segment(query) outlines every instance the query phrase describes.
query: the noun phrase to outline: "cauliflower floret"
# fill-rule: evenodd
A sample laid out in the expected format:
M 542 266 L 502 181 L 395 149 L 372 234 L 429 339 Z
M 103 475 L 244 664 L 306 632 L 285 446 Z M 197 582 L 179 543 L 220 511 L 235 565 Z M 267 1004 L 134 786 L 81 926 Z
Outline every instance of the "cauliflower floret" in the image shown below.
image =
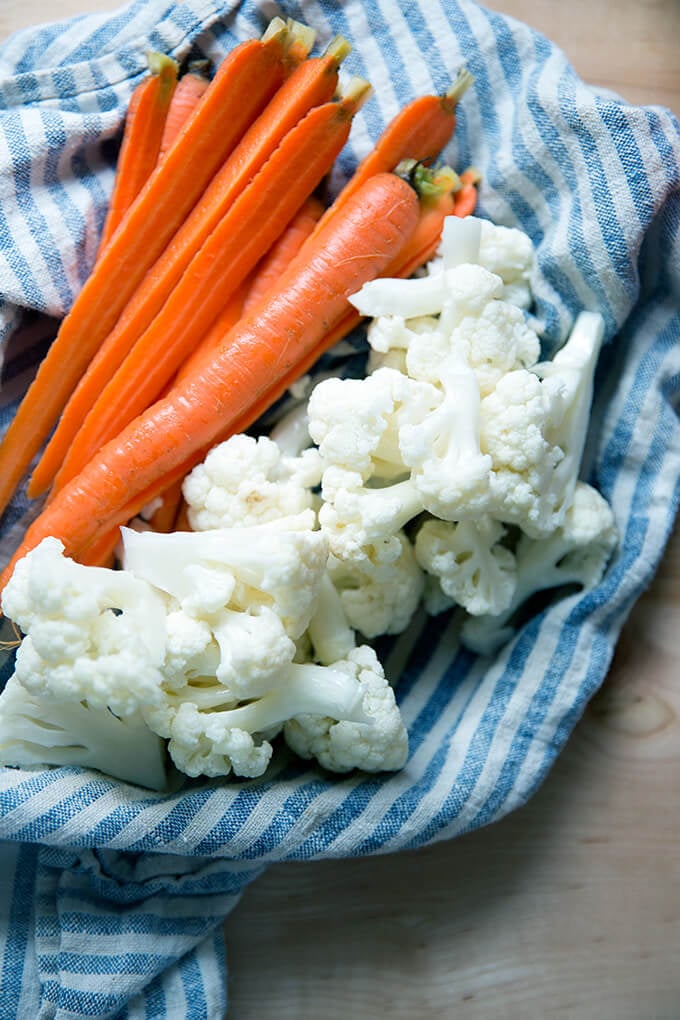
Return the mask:
M 196 531 L 201 531 L 257 524 L 296 514 L 314 506 L 313 488 L 320 482 L 321 470 L 318 452 L 311 447 L 294 456 L 283 454 L 276 442 L 266 437 L 254 438 L 244 434 L 237 434 L 212 449 L 203 462 L 193 469 L 186 478 L 183 487 L 190 525 Z
M 164 703 L 144 711 L 147 725 L 155 732 L 169 740 L 168 750 L 177 768 L 191 776 L 223 776 L 232 773 L 246 777 L 255 777 L 264 773 L 272 754 L 271 739 L 288 719 L 307 713 L 342 720 L 366 722 L 364 690 L 354 673 L 347 670 L 342 662 L 331 666 L 291 663 L 281 670 L 274 687 L 260 697 L 245 703 L 232 702 L 227 691 L 214 679 L 206 678 L 189 683 L 182 691 L 168 692 Z
M 549 534 L 560 524 L 573 495 L 581 462 L 589 418 L 594 373 L 603 334 L 603 320 L 594 313 L 580 313 L 567 342 L 551 361 L 536 365 L 533 372 L 520 370 L 506 374 L 481 404 L 481 445 L 491 456 L 494 469 L 491 482 L 495 506 L 493 513 L 502 520 L 515 523 L 533 537 Z
M 512 601 L 516 584 L 516 568 L 513 553 L 500 543 L 506 531 L 500 523 L 485 515 L 478 519 L 453 523 L 433 519 L 425 521 L 418 531 L 415 542 L 415 555 L 420 566 L 439 581 L 440 592 L 430 586 L 425 602 L 428 611 L 440 612 L 447 606 L 460 605 L 473 615 L 496 614 L 505 610 Z
M 493 469 L 490 479 L 493 513 L 502 521 L 516 524 L 529 533 L 537 536 L 553 529 L 556 499 L 550 484 L 555 467 L 564 456 L 564 451 L 549 441 L 546 435 L 552 412 L 552 397 L 535 374 L 524 369 L 504 374 L 491 393 L 482 400 L 480 412 L 480 447 L 491 458 Z
M 415 487 L 425 509 L 435 516 L 450 521 L 475 516 L 488 510 L 490 494 L 489 486 L 492 463 L 491 457 L 480 450 L 480 400 L 478 383 L 474 371 L 462 360 L 451 354 L 439 365 L 440 379 L 445 394 L 442 403 L 419 424 L 406 424 L 400 429 L 399 440 L 403 460 L 411 469 L 411 482 Z
M 517 581 L 513 597 L 504 611 L 495 615 L 484 615 L 467 620 L 462 629 L 461 639 L 469 647 L 484 654 L 491 654 L 512 635 L 511 619 L 519 607 L 533 594 L 552 588 L 574 585 L 586 590 L 599 583 L 617 542 L 618 537 L 612 510 L 602 496 L 591 486 L 578 481 L 573 499 L 565 513 L 562 524 L 549 535 L 536 540 L 526 535 L 521 536 L 515 550 Z
M 165 786 L 165 748 L 160 738 L 148 728 L 139 713 L 121 719 L 105 708 L 94 708 L 84 701 L 65 701 L 58 697 L 33 695 L 22 686 L 15 673 L 8 681 L 0 696 L 0 765 L 25 767 L 51 765 L 75 765 L 96 769 L 111 776 L 155 790 L 162 790 Z
M 535 261 L 533 244 L 529 236 L 520 230 L 495 224 L 481 219 L 480 247 L 478 260 L 480 264 L 503 280 L 504 287 L 503 298 L 521 308 L 528 309 L 532 302 L 531 281 Z
M 188 614 L 207 619 L 226 608 L 252 612 L 266 605 L 277 613 L 290 637 L 295 639 L 306 630 L 313 609 L 317 588 L 326 565 L 328 550 L 324 536 L 310 527 L 313 520 L 313 512 L 307 511 L 299 515 L 245 528 L 216 529 L 204 532 L 179 532 L 168 535 L 150 532 L 140 533 L 122 528 L 125 569 L 172 596 Z
M 340 560 L 360 562 L 369 556 L 368 547 L 378 549 L 382 562 L 397 558 L 401 552 L 400 532 L 406 524 L 423 510 L 423 501 L 414 483 L 408 479 L 378 488 L 365 487 L 360 474 L 347 471 L 337 471 L 331 468 L 324 472 L 324 500 L 318 514 L 322 532 L 328 540 L 330 552 Z
M 308 406 L 310 435 L 318 445 L 324 472 L 322 491 L 325 499 L 328 487 L 324 482 L 327 467 L 336 467 L 359 473 L 363 481 L 373 478 L 391 479 L 408 473 L 400 455 L 398 437 L 402 424 L 421 421 L 442 399 L 435 386 L 410 379 L 394 369 L 382 368 L 363 379 L 327 379 L 318 384 L 313 391 Z
M 26 635 L 17 652 L 15 675 L 28 692 L 39 697 L 45 694 L 70 702 L 86 701 L 93 708 L 109 708 L 118 716 L 125 717 L 137 712 L 141 702 L 157 703 L 161 697 L 166 611 L 162 597 L 147 583 L 124 572 L 81 565 L 64 556 L 64 545 L 55 538 L 46 538 L 33 550 L 19 561 L 3 593 L 2 606 L 4 614 L 15 622 Z
M 476 317 L 467 316 L 454 328 L 449 342 L 456 351 L 465 352 L 466 361 L 474 369 L 482 396 L 489 394 L 504 375 L 518 368 L 528 368 L 536 364 L 540 354 L 540 342 L 536 333 L 528 326 L 520 309 L 505 301 L 490 301 Z
M 295 753 L 305 758 L 315 758 L 324 768 L 337 772 L 347 772 L 357 768 L 369 772 L 400 770 L 408 758 L 408 736 L 392 689 L 385 678 L 383 669 L 373 649 L 363 645 L 350 652 L 346 660 L 335 664 L 334 668 L 357 680 L 362 693 L 362 708 L 366 721 L 337 720 L 337 716 L 324 717 L 316 714 L 300 714 L 284 724 L 284 736 L 287 743 Z
M 399 556 L 383 559 L 382 548 L 369 546 L 362 551 L 366 554 L 359 561 L 339 560 L 330 555 L 328 568 L 330 576 L 340 595 L 340 600 L 350 626 L 369 639 L 384 634 L 397 634 L 406 629 L 418 606 L 424 590 L 424 577 L 416 559 L 412 545 L 402 532 L 394 536 L 400 545 Z

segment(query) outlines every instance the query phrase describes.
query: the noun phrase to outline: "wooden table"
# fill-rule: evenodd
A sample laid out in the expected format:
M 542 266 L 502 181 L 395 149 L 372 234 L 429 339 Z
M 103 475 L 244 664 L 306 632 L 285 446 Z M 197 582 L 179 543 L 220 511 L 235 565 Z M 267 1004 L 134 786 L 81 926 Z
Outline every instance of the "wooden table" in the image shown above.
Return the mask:
M 680 758 L 680 531 L 677 527 L 655 582 L 636 607 L 624 631 L 611 673 L 543 787 L 528 805 L 489 829 L 426 850 L 383 858 L 272 867 L 246 894 L 226 925 L 230 979 L 230 1016 L 238 1020 L 380 1020 L 460 1018 L 464 1020 L 678 1020 L 680 1013 L 680 802 L 677 793 Z M 534 25 L 563 47 L 585 80 L 614 89 L 635 102 L 659 102 L 680 114 L 680 2 L 669 0 L 499 0 L 489 5 Z M 107 0 L 61 0 L 56 9 L 39 0 L 1 0 L 0 38 L 17 28 L 51 18 L 112 6 Z

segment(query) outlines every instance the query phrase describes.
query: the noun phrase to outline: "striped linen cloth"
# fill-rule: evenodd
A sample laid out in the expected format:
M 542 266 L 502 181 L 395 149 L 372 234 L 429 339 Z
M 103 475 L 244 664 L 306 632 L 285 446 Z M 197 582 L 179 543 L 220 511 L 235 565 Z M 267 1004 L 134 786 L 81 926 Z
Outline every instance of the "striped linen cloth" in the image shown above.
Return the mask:
M 456 617 L 418 618 L 408 633 L 383 650 L 410 735 L 409 763 L 398 775 L 332 777 L 282 752 L 261 781 L 200 783 L 162 797 L 78 768 L 0 771 L 0 1018 L 220 1018 L 227 1008 L 222 920 L 268 862 L 376 854 L 418 847 L 488 824 L 524 802 L 540 784 L 608 669 L 618 634 L 636 598 L 652 578 L 674 519 L 680 474 L 680 129 L 672 114 L 658 107 L 638 108 L 581 82 L 559 49 L 531 29 L 465 0 L 302 0 L 298 3 L 136 0 L 116 11 L 20 32 L 0 47 L 0 320 L 5 365 L 1 422 L 8 422 L 35 362 L 90 269 L 112 181 L 112 162 L 126 104 L 145 67 L 145 50 L 158 48 L 183 59 L 191 49 L 217 60 L 237 41 L 260 32 L 272 14 L 291 15 L 317 28 L 319 47 L 340 31 L 354 43 L 344 71 L 369 77 L 377 92 L 358 118 L 332 186 L 337 187 L 398 107 L 419 92 L 444 91 L 463 62 L 476 78 L 461 104 L 456 136 L 445 156 L 458 170 L 473 162 L 483 173 L 479 213 L 529 232 L 537 247 L 536 310 L 549 352 L 563 340 L 578 309 L 599 309 L 606 320 L 607 345 L 602 355 L 585 473 L 613 504 L 622 538 L 620 550 L 597 589 L 555 601 L 533 618 L 493 660 L 475 657 L 458 646 Z M 3 519 L 2 556 L 6 559 L 27 521 L 27 503 L 20 495 Z

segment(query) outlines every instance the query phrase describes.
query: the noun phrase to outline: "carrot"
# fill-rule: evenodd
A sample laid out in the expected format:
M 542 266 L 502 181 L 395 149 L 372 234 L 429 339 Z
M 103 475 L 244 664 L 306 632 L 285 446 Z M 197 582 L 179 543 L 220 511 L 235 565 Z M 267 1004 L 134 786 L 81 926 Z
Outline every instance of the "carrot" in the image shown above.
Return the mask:
M 103 251 L 129 208 L 156 166 L 158 160 L 162 138 L 177 82 L 178 65 L 174 59 L 154 51 L 146 56 L 151 75 L 142 81 L 133 92 L 126 115 L 123 137 L 117 163 L 113 189 L 99 244 L 99 253 Z
M 49 534 L 60 538 L 68 555 L 76 556 L 99 537 L 130 517 L 140 499 L 148 501 L 196 463 L 206 449 L 270 389 L 273 381 L 284 377 L 313 348 L 345 313 L 349 296 L 384 270 L 397 249 L 407 241 L 418 221 L 418 201 L 412 186 L 394 174 L 378 174 L 369 179 L 328 228 L 320 233 L 305 264 L 296 259 L 261 303 L 230 330 L 210 364 L 196 377 L 185 381 L 128 425 L 118 437 L 106 445 L 74 480 L 59 492 L 30 526 L 18 550 L 0 578 L 0 590 L 4 587 L 17 561 Z
M 278 87 L 286 73 L 286 45 L 290 35 L 281 19 L 275 19 L 261 40 L 253 40 L 240 44 L 226 57 L 182 134 L 150 177 L 103 252 L 65 319 L 0 445 L 0 514 L 4 509 L 89 362 L 145 274 L 178 228 L 219 166 Z
M 432 170 L 412 161 L 407 161 L 399 165 L 414 186 L 420 197 L 419 219 L 416 228 L 407 242 L 396 254 L 381 276 L 407 278 L 424 265 L 434 256 L 439 244 L 445 217 L 454 213 L 456 200 L 462 178 L 448 167 Z M 238 431 L 244 431 L 298 378 L 306 373 L 321 354 L 343 338 L 360 324 L 362 317 L 352 306 L 348 306 L 346 314 L 326 336 L 315 355 L 291 373 L 291 378 L 280 385 L 275 396 L 270 398 L 267 405 L 252 409 L 252 416 L 240 422 Z M 300 257 L 304 257 L 303 249 Z
M 99 448 L 160 395 L 163 389 L 218 316 L 227 299 L 275 241 L 335 161 L 348 138 L 353 116 L 368 94 L 371 87 L 362 79 L 353 79 L 344 99 L 313 108 L 286 136 L 250 184 L 236 200 L 188 266 L 163 307 L 103 389 L 75 437 L 53 482 L 57 488 L 75 476 Z
M 460 178 L 462 186 L 456 195 L 455 203 L 453 213 L 459 217 L 463 217 L 474 214 L 477 202 L 477 186 L 481 178 L 479 171 L 475 167 L 470 167 L 460 175 Z
M 308 199 L 275 244 L 259 263 L 254 272 L 245 297 L 244 309 L 247 313 L 275 283 L 279 277 L 299 251 L 315 227 L 324 210 L 324 206 L 316 196 L 312 195 Z
M 323 220 L 333 217 L 342 206 L 370 176 L 378 172 L 393 171 L 403 160 L 410 159 L 420 162 L 428 162 L 438 155 L 450 140 L 455 129 L 457 103 L 473 81 L 472 75 L 463 67 L 444 96 L 428 95 L 417 97 L 400 110 L 383 131 L 374 147 L 360 163 L 350 179 L 324 214 Z
M 194 61 L 189 66 L 187 70 L 179 79 L 168 108 L 158 154 L 159 160 L 163 157 L 173 144 L 194 111 L 209 84 L 209 78 L 206 73 L 208 61 Z
M 249 289 L 249 282 L 256 272 L 255 269 L 241 284 L 231 296 L 222 310 L 197 346 L 184 360 L 178 370 L 175 380 L 181 380 L 191 375 L 206 358 L 210 357 L 222 338 L 240 318 L 243 312 L 245 297 Z
M 28 490 L 31 497 L 39 495 L 51 484 L 85 418 L 136 342 L 149 327 L 194 257 L 245 187 L 263 165 L 289 131 L 314 107 L 331 99 L 337 87 L 339 66 L 349 50 L 349 45 L 343 37 L 336 37 L 321 57 L 306 60 L 296 68 L 249 130 L 216 176 L 194 209 L 139 287 L 115 327 L 93 359 L 64 410 L 58 425 L 33 474 Z

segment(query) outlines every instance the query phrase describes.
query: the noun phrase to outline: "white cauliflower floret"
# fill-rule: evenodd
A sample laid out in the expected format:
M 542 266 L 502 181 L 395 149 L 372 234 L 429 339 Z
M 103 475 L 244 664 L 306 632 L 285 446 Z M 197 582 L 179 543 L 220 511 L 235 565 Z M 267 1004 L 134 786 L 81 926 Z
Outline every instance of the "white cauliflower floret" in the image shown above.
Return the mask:
M 319 512 L 319 520 L 323 534 L 327 537 L 331 553 L 340 560 L 360 561 L 368 557 L 368 547 L 376 547 L 383 562 L 397 558 L 401 552 L 400 532 L 406 524 L 423 510 L 422 498 L 413 482 L 409 479 L 376 488 L 365 486 L 359 473 L 344 472 L 328 469 L 324 474 L 323 502 Z
M 478 260 L 480 264 L 503 280 L 504 287 L 503 298 L 521 308 L 529 308 L 532 300 L 531 281 L 535 260 L 533 244 L 529 236 L 519 229 L 498 225 L 481 219 L 481 230 L 479 254 Z
M 16 676 L 29 693 L 39 696 L 45 694 L 71 702 L 85 700 L 93 708 L 110 708 L 117 716 L 128 716 L 138 711 L 140 704 L 157 702 L 161 697 L 166 611 L 162 597 L 147 583 L 124 572 L 81 565 L 64 556 L 64 545 L 55 538 L 46 538 L 33 550 L 19 561 L 3 593 L 2 604 L 4 614 L 15 622 L 26 635 L 17 651 Z
M 617 542 L 617 532 L 611 508 L 597 490 L 582 482 L 577 482 L 573 499 L 565 513 L 562 524 L 549 535 L 538 540 L 522 534 L 515 550 L 517 581 L 512 600 L 501 614 L 480 616 L 467 620 L 462 629 L 462 639 L 467 646 L 484 654 L 491 654 L 512 635 L 511 619 L 520 606 L 533 594 L 552 588 L 575 585 L 583 589 L 589 589 L 599 583 Z
M 305 758 L 315 758 L 323 767 L 336 772 L 347 772 L 356 768 L 369 772 L 398 770 L 404 766 L 408 756 L 408 736 L 392 689 L 386 679 L 381 665 L 373 649 L 363 645 L 350 652 L 346 660 L 335 664 L 334 668 L 357 680 L 362 693 L 361 703 L 366 721 L 360 722 L 347 720 L 337 721 L 337 716 L 324 717 L 313 714 L 301 714 L 284 724 L 284 738 L 294 752 Z
M 556 500 L 550 485 L 553 471 L 564 455 L 564 451 L 546 438 L 552 411 L 552 397 L 536 375 L 526 370 L 517 370 L 504 375 L 491 393 L 482 400 L 480 412 L 480 446 L 491 458 L 493 469 L 490 479 L 493 512 L 500 520 L 516 524 L 531 534 L 538 535 L 548 532 L 553 528 Z
M 58 697 L 33 695 L 22 686 L 15 673 L 8 681 L 0 696 L 0 765 L 24 767 L 51 765 L 74 765 L 96 769 L 116 778 L 156 790 L 165 788 L 165 747 L 160 738 L 148 728 L 139 713 L 121 719 L 105 708 L 94 708 L 84 701 L 65 701 Z
M 471 615 L 496 614 L 505 610 L 511 603 L 516 585 L 516 568 L 513 553 L 500 543 L 506 531 L 499 522 L 484 516 L 479 519 L 452 523 L 435 519 L 424 521 L 415 538 L 415 554 L 419 565 L 439 582 L 440 593 L 433 587 L 429 589 L 425 604 L 428 611 L 440 611 L 447 606 L 460 605 Z
M 327 379 L 318 384 L 312 392 L 308 406 L 310 435 L 318 445 L 324 473 L 328 467 L 342 468 L 360 474 L 363 481 L 373 478 L 391 479 L 408 473 L 399 451 L 399 430 L 403 424 L 421 421 L 440 401 L 440 394 L 434 386 L 413 380 L 393 369 L 383 368 L 362 379 Z M 325 499 L 328 487 L 322 488 Z
M 480 448 L 480 403 L 479 388 L 474 371 L 463 361 L 450 354 L 439 366 L 440 379 L 444 392 L 443 402 L 419 424 L 406 424 L 400 429 L 399 440 L 403 460 L 411 469 L 411 482 L 415 487 L 425 509 L 435 516 L 448 520 L 457 520 L 486 512 L 489 505 L 489 486 L 492 461 Z
M 549 533 L 560 524 L 573 495 L 581 462 L 589 418 L 594 373 L 603 335 L 602 316 L 586 312 L 579 315 L 568 340 L 551 361 L 536 365 L 533 372 L 519 370 L 503 376 L 492 393 L 485 397 L 481 406 L 481 444 L 492 457 L 494 470 L 491 480 L 495 506 L 493 513 L 502 520 L 515 523 L 534 538 Z
M 466 316 L 454 329 L 450 338 L 450 345 L 457 351 L 464 352 L 467 363 L 474 369 L 482 396 L 489 394 L 504 375 L 518 368 L 528 368 L 536 364 L 540 353 L 540 342 L 535 331 L 528 326 L 521 310 L 506 301 L 490 301 L 476 317 Z
M 406 629 L 418 606 L 424 590 L 424 578 L 411 544 L 402 532 L 394 536 L 400 545 L 399 556 L 383 559 L 381 547 L 368 546 L 363 550 L 365 554 L 360 560 L 339 560 L 330 555 L 328 568 L 330 576 L 339 593 L 342 606 L 350 626 L 369 639 L 384 634 L 397 634 Z
M 234 699 L 258 696 L 270 688 L 281 668 L 290 663 L 297 652 L 295 642 L 305 632 L 315 608 L 318 590 L 327 565 L 328 547 L 322 533 L 307 528 L 309 511 L 296 517 L 241 529 L 217 529 L 206 533 L 140 534 L 123 528 L 124 568 L 154 585 L 172 598 L 181 612 L 209 627 L 210 642 L 204 627 L 199 630 L 178 619 L 181 629 L 168 663 L 171 682 L 207 672 L 214 675 Z M 182 644 L 182 634 L 187 633 L 186 648 Z
M 318 452 L 310 447 L 293 456 L 283 453 L 277 443 L 266 437 L 255 438 L 238 433 L 212 449 L 203 462 L 193 469 L 184 481 L 183 489 L 190 525 L 196 531 L 202 531 L 263 523 L 299 513 L 314 506 L 313 488 L 320 482 L 321 472 Z
M 208 618 L 225 608 L 251 612 L 261 607 L 270 607 L 279 615 L 287 633 L 295 640 L 306 629 L 314 604 L 316 591 L 326 564 L 328 550 L 323 534 L 310 528 L 311 511 L 299 515 L 245 528 L 216 529 L 204 532 L 177 532 L 170 535 L 148 532 L 142 534 L 123 528 L 124 568 L 172 596 L 189 615 Z
M 288 719 L 307 713 L 339 719 L 366 722 L 364 691 L 356 676 L 341 663 L 328 666 L 291 663 L 282 669 L 273 688 L 259 697 L 246 703 L 232 702 L 224 688 L 214 679 L 205 678 L 188 684 L 184 690 L 168 693 L 164 703 L 147 711 L 144 718 L 151 729 L 169 740 L 168 750 L 178 769 L 190 776 L 222 776 L 232 773 L 246 777 L 260 776 L 265 770 L 272 755 L 270 739 Z

